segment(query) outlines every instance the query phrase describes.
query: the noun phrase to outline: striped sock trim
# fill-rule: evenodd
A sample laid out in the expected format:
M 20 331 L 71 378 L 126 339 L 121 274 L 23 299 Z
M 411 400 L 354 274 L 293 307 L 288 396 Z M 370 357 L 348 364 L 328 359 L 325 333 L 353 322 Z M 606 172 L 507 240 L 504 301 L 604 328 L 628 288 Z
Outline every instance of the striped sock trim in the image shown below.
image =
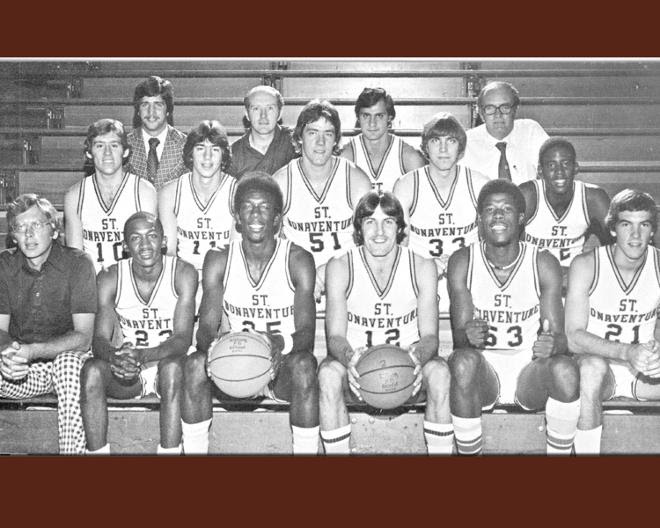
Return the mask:
M 457 437 L 456 440 L 457 450 L 460 455 L 477 455 L 481 453 L 482 447 L 482 435 L 480 435 L 474 439 L 466 440 L 465 439 L 459 440 Z
M 336 429 L 325 431 L 321 430 L 320 435 L 324 443 L 332 444 L 347 440 L 351 434 L 351 428 L 350 424 Z
M 437 431 L 424 427 L 424 434 L 427 434 L 436 436 L 441 437 L 445 437 L 452 436 L 454 433 L 453 429 L 452 429 L 448 431 Z
M 341 442 L 346 440 L 350 437 L 351 433 L 350 430 L 349 432 L 341 436 L 336 437 L 332 438 L 328 438 L 322 431 L 321 433 L 321 437 L 324 443 L 332 444 L 335 443 Z

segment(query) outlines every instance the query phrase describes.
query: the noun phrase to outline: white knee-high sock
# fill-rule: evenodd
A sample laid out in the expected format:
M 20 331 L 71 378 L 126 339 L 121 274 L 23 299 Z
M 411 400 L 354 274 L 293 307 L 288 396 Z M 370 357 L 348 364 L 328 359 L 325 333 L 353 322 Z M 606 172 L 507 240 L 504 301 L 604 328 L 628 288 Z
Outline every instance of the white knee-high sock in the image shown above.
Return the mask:
M 599 455 L 601 451 L 601 441 L 603 426 L 601 425 L 595 428 L 587 430 L 578 429 L 574 441 L 574 449 L 576 455 Z
M 212 418 L 204 421 L 192 424 L 187 423 L 182 421 L 182 434 L 183 450 L 186 455 L 204 455 L 208 454 L 209 444 L 209 431 Z
M 351 427 L 350 424 L 333 430 L 320 432 L 326 454 L 343 454 L 347 455 L 350 454 L 350 441 Z
M 314 455 L 318 454 L 319 432 L 320 427 L 318 426 L 307 428 L 300 427 L 292 425 L 293 449 L 293 455 Z
M 458 455 L 477 455 L 481 454 L 482 448 L 482 424 L 481 417 L 471 418 L 464 418 L 452 415 L 452 419 Z
M 161 447 L 163 446 L 159 444 L 157 448 L 157 455 L 181 455 L 182 453 L 182 445 L 180 444 L 177 446 L 171 448 L 167 448 Z
M 452 424 L 443 424 L 431 422 L 424 420 L 424 436 L 426 441 L 428 454 L 431 455 L 451 455 L 452 453 L 454 441 L 454 429 Z
M 579 399 L 572 402 L 561 402 L 552 398 L 547 399 L 545 413 L 546 411 L 547 455 L 570 455 L 572 450 L 574 439 L 576 434 L 580 408 L 580 403 Z

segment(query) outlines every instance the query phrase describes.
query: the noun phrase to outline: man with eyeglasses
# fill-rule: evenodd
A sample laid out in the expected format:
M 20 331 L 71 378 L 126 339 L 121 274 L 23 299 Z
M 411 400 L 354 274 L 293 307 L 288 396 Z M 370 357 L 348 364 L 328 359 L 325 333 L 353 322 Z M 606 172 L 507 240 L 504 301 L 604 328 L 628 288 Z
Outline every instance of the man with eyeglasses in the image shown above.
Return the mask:
M 18 246 L 0 254 L 0 397 L 20 400 L 54 392 L 58 398 L 59 453 L 64 454 L 82 454 L 86 445 L 79 403 L 81 368 L 92 341 L 97 301 L 94 267 L 90 258 L 81 250 L 62 246 L 58 240 L 61 230 L 57 211 L 49 201 L 34 194 L 23 194 L 8 206 L 7 220 L 11 236 Z
M 371 180 L 373 189 L 379 192 L 392 191 L 394 184 L 398 178 L 407 173 L 425 165 L 424 157 L 418 151 L 398 137 L 391 133 L 392 123 L 396 115 L 393 99 L 383 88 L 366 88 L 362 91 L 357 100 L 354 108 L 357 121 L 355 126 L 362 132 L 350 140 L 343 150 L 341 156 L 353 162 L 367 174 Z
M 509 180 L 516 184 L 536 178 L 539 148 L 549 136 L 536 121 L 529 119 L 514 119 L 520 103 L 518 90 L 508 82 L 495 81 L 489 83 L 481 90 L 477 101 L 480 116 L 484 123 L 467 131 L 467 144 L 462 163 L 486 175 L 493 180 L 499 178 Z
M 610 201 L 606 192 L 601 188 L 574 179 L 579 170 L 575 148 L 567 139 L 554 137 L 547 140 L 540 148 L 538 173 L 539 179 L 528 181 L 520 185 L 520 189 L 526 201 L 525 240 L 543 249 L 548 249 L 558 260 L 562 268 L 565 291 L 568 268 L 575 257 L 582 253 L 586 241 L 590 234 L 594 234 L 602 245 L 610 243 L 610 236 L 604 224 Z
M 134 92 L 133 104 L 134 106 L 133 131 L 127 135 L 130 148 L 129 171 L 149 181 L 158 189 L 187 171 L 182 154 L 186 138 L 185 134 L 174 128 L 173 114 L 174 110 L 172 82 L 157 76 L 151 76 L 137 85 Z

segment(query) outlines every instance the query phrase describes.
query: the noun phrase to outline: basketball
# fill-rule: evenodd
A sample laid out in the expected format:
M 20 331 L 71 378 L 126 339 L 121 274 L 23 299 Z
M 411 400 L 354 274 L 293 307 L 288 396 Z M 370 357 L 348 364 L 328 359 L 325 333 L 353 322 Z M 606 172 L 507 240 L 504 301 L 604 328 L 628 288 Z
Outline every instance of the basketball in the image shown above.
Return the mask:
M 359 375 L 360 392 L 364 401 L 375 408 L 384 409 L 392 409 L 400 406 L 410 398 L 413 388 L 415 364 L 406 351 L 399 347 L 385 344 L 373 347 L 364 352 L 355 367 Z
M 267 339 L 260 334 L 249 332 L 235 332 L 225 335 L 216 341 L 209 349 L 208 364 L 209 374 L 214 383 L 223 393 L 236 398 L 248 398 L 257 394 L 270 382 L 271 354 L 271 348 Z

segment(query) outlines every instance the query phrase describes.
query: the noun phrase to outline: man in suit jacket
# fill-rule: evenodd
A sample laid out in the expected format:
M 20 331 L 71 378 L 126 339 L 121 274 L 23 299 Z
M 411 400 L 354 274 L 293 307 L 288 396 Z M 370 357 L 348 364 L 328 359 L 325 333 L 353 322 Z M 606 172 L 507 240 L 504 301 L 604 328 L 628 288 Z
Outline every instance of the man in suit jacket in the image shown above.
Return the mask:
M 170 82 L 157 76 L 152 76 L 136 86 L 133 101 L 134 107 L 133 130 L 128 136 L 131 152 L 129 162 L 129 171 L 150 181 L 157 189 L 187 171 L 183 161 L 182 153 L 186 135 L 173 127 L 173 88 Z

